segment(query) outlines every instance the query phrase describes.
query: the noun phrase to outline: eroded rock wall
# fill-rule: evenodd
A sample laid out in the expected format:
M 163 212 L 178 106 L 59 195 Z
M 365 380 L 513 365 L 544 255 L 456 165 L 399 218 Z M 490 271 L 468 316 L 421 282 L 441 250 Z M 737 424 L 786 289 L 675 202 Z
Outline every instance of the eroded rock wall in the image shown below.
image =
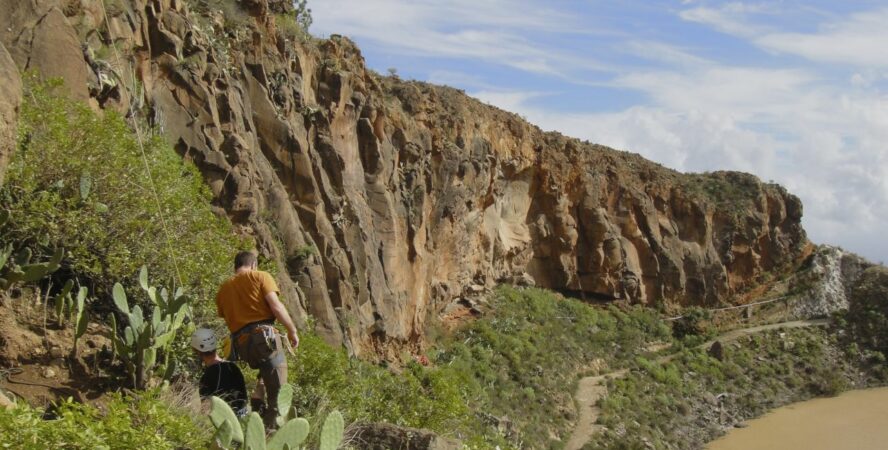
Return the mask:
M 14 150 L 16 143 L 16 128 L 22 92 L 20 75 L 15 64 L 4 45 L 0 42 L 0 185 L 2 185 L 9 158 Z
M 824 317 L 836 312 L 848 310 L 851 302 L 853 288 L 866 270 L 874 264 L 857 255 L 834 246 L 820 245 L 805 261 L 802 267 L 789 281 L 789 292 L 798 293 L 789 300 L 787 314 L 788 318 L 805 319 L 816 317 Z
M 756 284 L 762 274 L 792 262 L 807 239 L 800 225 L 802 210 L 799 200 L 781 188 L 744 174 L 683 175 L 627 153 L 542 131 L 510 113 L 483 104 L 454 89 L 381 76 L 368 70 L 355 44 L 337 35 L 322 41 L 301 37 L 274 24 L 286 1 L 241 0 L 243 17 L 221 14 L 200 1 L 162 0 L 120 1 L 106 19 L 98 0 L 0 0 L 2 12 L 17 4 L 24 12 L 3 19 L 2 43 L 9 45 L 19 66 L 64 76 L 74 96 L 87 92 L 92 105 L 146 117 L 168 137 L 180 154 L 200 167 L 221 208 L 243 232 L 256 235 L 264 252 L 280 264 L 279 282 L 300 322 L 310 313 L 328 341 L 344 343 L 353 353 L 387 355 L 420 344 L 428 321 L 467 289 L 517 279 L 595 299 L 619 299 L 648 304 L 716 304 Z M 76 61 L 48 56 L 52 43 L 69 46 L 72 31 L 83 47 Z

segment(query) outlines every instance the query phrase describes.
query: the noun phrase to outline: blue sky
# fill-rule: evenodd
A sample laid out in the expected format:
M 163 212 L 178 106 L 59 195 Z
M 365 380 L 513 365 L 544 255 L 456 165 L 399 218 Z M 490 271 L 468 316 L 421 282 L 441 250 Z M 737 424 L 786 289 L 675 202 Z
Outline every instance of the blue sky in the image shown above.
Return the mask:
M 888 1 L 783 1 L 757 2 L 686 0 L 667 1 L 389 0 L 317 0 L 310 3 L 314 18 L 313 33 L 324 36 L 335 33 L 349 36 L 359 44 L 370 67 L 382 73 L 392 66 L 403 77 L 458 87 L 486 102 L 520 114 L 542 128 L 633 152 L 681 171 L 743 170 L 780 183 L 802 198 L 805 205 L 804 224 L 814 242 L 836 244 L 876 261 L 888 261 L 888 115 Z

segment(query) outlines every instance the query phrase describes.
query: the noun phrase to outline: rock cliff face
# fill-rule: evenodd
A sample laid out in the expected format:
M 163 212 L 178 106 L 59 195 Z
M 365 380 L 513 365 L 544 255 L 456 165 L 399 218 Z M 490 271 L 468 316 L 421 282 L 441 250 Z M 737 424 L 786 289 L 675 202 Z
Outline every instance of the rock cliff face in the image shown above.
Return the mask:
M 854 287 L 864 272 L 874 265 L 861 257 L 833 246 L 821 245 L 806 260 L 795 276 L 788 281 L 788 292 L 799 292 L 788 304 L 787 317 L 799 319 L 827 316 L 833 313 L 849 309 Z
M 644 304 L 715 304 L 755 285 L 762 275 L 792 262 L 805 242 L 800 201 L 780 187 L 737 172 L 686 176 L 627 153 L 541 131 L 513 114 L 483 104 L 454 89 L 381 76 L 366 69 L 357 46 L 341 36 L 318 42 L 280 24 L 290 2 L 271 0 L 108 0 L 107 17 L 99 0 L 0 0 L 0 38 L 20 68 L 36 69 L 46 76 L 64 76 L 70 93 L 103 108 L 146 117 L 164 133 L 183 157 L 200 167 L 221 208 L 243 232 L 256 235 L 264 253 L 278 262 L 280 285 L 299 319 L 314 315 L 317 329 L 331 342 L 343 342 L 354 354 L 383 353 L 421 344 L 426 324 L 466 290 L 515 279 L 597 300 L 623 299 Z
M 9 157 L 14 149 L 16 140 L 15 132 L 19 107 L 21 100 L 21 80 L 17 67 L 4 46 L 0 42 L 0 184 L 2 184 Z

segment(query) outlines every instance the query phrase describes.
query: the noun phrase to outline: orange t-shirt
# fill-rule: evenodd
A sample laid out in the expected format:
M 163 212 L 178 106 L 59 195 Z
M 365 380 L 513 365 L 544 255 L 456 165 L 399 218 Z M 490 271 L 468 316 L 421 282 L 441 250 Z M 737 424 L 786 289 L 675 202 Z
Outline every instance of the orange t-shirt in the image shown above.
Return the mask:
M 251 323 L 275 318 L 265 298 L 270 292 L 279 293 L 278 287 L 272 276 L 268 273 L 263 271 L 248 271 L 233 276 L 223 283 L 216 296 L 217 314 L 224 319 L 232 333 Z

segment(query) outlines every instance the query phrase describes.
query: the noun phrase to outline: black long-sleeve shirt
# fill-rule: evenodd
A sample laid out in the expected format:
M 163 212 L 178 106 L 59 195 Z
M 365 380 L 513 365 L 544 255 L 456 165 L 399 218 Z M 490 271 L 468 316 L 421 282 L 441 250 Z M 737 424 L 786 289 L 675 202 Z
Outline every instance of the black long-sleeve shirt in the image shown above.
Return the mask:
M 247 407 L 247 397 L 245 383 L 242 373 L 237 365 L 229 361 L 223 361 L 206 368 L 200 380 L 200 385 L 199 392 L 201 397 L 216 396 L 226 401 L 236 413 Z

